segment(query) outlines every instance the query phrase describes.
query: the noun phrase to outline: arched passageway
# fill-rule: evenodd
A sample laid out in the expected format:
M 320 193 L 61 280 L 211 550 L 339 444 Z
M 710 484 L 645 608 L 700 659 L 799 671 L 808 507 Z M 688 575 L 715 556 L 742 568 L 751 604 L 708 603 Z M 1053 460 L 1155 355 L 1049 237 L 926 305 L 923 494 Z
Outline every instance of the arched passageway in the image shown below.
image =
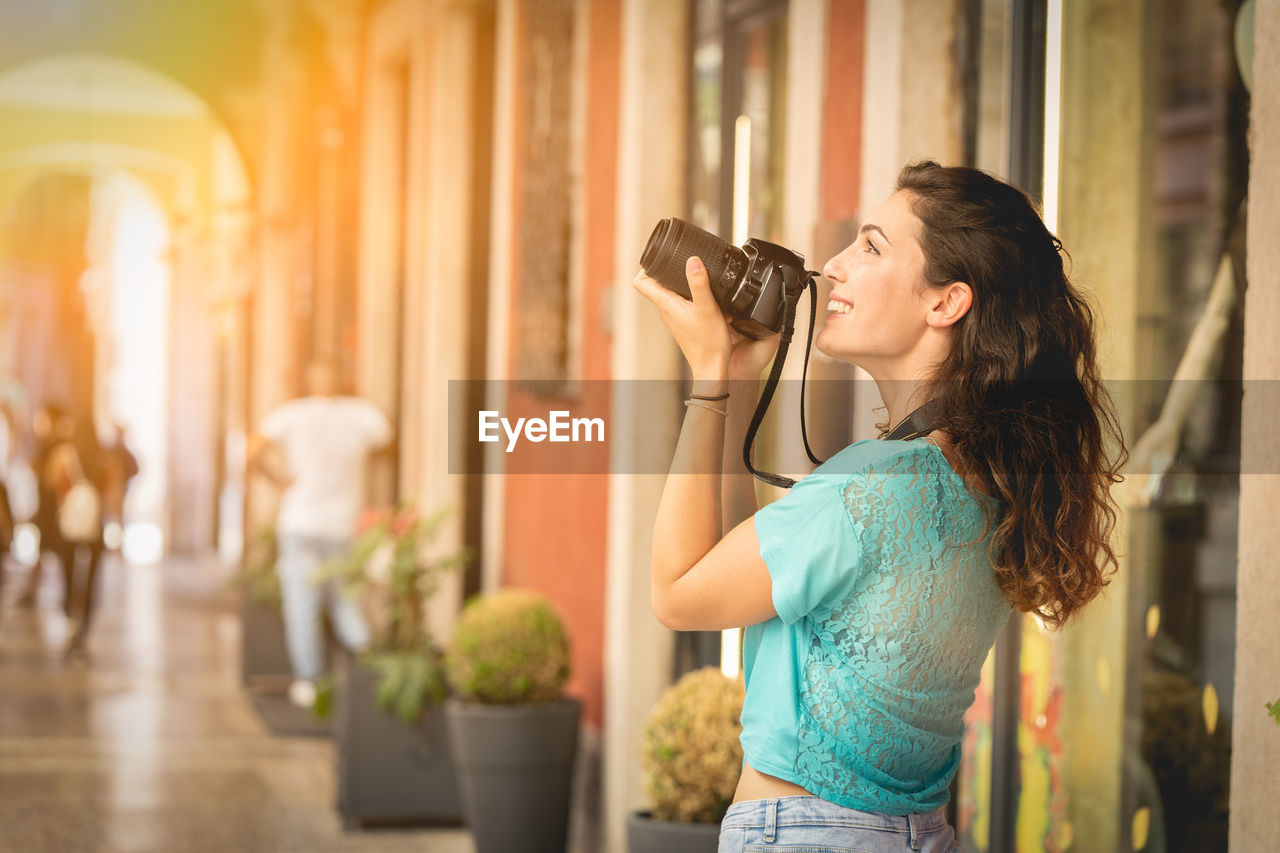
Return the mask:
M 240 429 L 247 379 L 239 349 L 248 296 L 250 201 L 247 171 L 230 134 L 203 100 L 161 73 L 131 61 L 105 55 L 71 54 L 37 59 L 0 74 L 0 211 L 5 225 L 0 250 L 0 295 L 6 344 L 0 355 L 0 370 L 13 390 L 13 420 L 18 429 L 19 467 L 31 444 L 21 428 L 40 407 L 53 402 L 84 414 L 101 440 L 111 442 L 122 430 L 141 467 L 126 504 L 124 543 L 132 559 L 156 560 L 166 547 L 185 552 L 239 548 L 244 489 L 234 467 L 226 465 L 226 447 Z

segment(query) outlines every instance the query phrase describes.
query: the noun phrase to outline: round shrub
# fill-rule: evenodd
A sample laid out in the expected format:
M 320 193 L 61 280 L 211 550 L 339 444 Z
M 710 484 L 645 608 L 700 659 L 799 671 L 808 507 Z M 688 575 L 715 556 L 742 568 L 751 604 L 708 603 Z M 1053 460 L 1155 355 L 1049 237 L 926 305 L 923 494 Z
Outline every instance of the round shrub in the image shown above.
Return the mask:
M 643 742 L 642 759 L 646 789 L 655 819 L 682 822 L 714 822 L 721 819 L 731 802 L 741 772 L 743 753 L 739 740 L 744 692 L 743 679 L 729 679 L 714 667 L 707 667 L 687 674 L 665 692 L 650 715 Z
M 457 622 L 452 645 L 446 656 L 446 676 L 454 692 L 465 700 L 493 704 L 533 703 L 557 700 L 570 672 L 568 637 L 552 602 L 544 596 L 527 590 L 505 589 L 492 594 L 473 598 L 464 609 Z

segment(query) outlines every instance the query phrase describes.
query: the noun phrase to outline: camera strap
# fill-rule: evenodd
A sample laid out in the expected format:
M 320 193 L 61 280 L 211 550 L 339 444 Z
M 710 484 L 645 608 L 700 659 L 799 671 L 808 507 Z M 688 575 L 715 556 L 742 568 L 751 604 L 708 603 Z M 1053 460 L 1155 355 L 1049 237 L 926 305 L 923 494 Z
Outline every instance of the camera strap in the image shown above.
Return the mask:
M 885 436 L 885 440 L 912 440 L 933 431 L 936 427 L 934 423 L 937 407 L 937 400 L 930 400 L 914 410 Z
M 783 303 L 783 321 L 779 346 L 768 378 L 746 433 L 743 450 L 743 460 L 748 471 L 758 479 L 775 486 L 788 489 L 795 485 L 795 480 L 778 474 L 759 471 L 752 465 L 752 448 L 755 436 L 764 418 L 780 379 L 793 333 L 796 308 L 795 297 L 805 289 L 809 289 L 811 306 L 808 335 L 805 351 L 800 403 L 802 436 L 808 458 L 816 464 L 821 464 L 810 448 L 807 438 L 804 410 L 805 385 L 809 355 L 812 343 L 817 304 L 816 285 L 813 278 L 819 273 L 806 270 L 804 284 L 797 282 L 797 274 L 794 268 L 785 265 L 782 269 L 784 285 L 782 297 Z

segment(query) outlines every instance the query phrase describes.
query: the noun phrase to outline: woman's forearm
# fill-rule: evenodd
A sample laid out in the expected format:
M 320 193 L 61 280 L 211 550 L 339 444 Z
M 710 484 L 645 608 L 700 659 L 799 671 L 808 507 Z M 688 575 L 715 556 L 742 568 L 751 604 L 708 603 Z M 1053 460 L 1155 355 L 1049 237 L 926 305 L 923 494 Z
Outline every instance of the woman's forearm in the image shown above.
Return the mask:
M 756 512 L 758 507 L 753 476 L 747 470 L 743 461 L 743 443 L 759 396 L 759 378 L 746 380 L 733 379 L 730 383 L 730 395 L 723 451 L 721 496 L 722 506 L 722 536 Z
M 724 416 L 699 405 L 687 407 L 672 466 L 664 486 L 655 521 L 651 566 L 651 593 L 654 607 L 661 620 L 668 591 L 685 573 L 714 547 L 721 537 L 721 477 L 716 463 L 722 456 L 726 421 Z M 725 379 L 696 379 L 691 393 L 714 397 L 725 392 L 728 383 Z M 725 400 L 705 404 L 723 410 Z

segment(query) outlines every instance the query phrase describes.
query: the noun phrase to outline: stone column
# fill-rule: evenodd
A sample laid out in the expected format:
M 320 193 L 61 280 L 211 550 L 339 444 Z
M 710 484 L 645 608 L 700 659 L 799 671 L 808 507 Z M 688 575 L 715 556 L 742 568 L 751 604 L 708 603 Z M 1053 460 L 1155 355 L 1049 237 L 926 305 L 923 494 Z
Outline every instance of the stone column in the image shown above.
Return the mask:
M 216 331 L 210 297 L 210 244 L 208 227 L 190 212 L 179 218 L 172 232 L 172 271 L 169 290 L 170 356 L 167 425 L 163 434 L 167 437 L 168 485 L 165 541 L 168 552 L 183 554 L 203 554 L 213 545 L 217 472 L 215 466 L 217 455 Z
M 443 475 L 449 470 L 448 441 L 450 426 L 463 432 L 462 411 L 450 411 L 443 402 L 449 398 L 449 380 L 475 378 L 470 355 L 473 334 L 483 333 L 472 325 L 472 303 L 476 298 L 475 242 L 484 238 L 475 229 L 474 211 L 482 202 L 475 197 L 479 171 L 490 166 L 483 156 L 485 144 L 476 138 L 477 112 L 489 103 L 483 79 L 478 79 L 477 62 L 486 53 L 486 4 L 450 3 L 431 16 L 419 56 L 426 99 L 412 121 L 420 123 L 425 146 L 409 174 L 411 244 L 409 281 L 421 311 L 413 320 L 421 333 L 409 336 L 405 359 L 414 359 L 410 423 L 417 425 L 418 439 L 408 481 L 427 508 L 453 506 L 457 510 L 441 533 L 440 546 L 447 551 L 463 545 L 465 514 L 479 508 L 467 504 L 467 477 Z M 443 579 L 430 605 L 430 622 L 442 643 L 449 637 L 461 605 L 463 574 L 455 573 Z
M 612 375 L 616 381 L 611 416 L 613 457 L 609 491 L 606 608 L 605 692 L 604 847 L 612 853 L 626 850 L 625 823 L 628 811 L 644 807 L 639 762 L 643 726 L 660 692 L 670 683 L 674 636 L 653 617 L 649 591 L 650 544 L 657 507 L 665 479 L 664 474 L 628 473 L 665 471 L 674 451 L 681 415 L 680 402 L 674 393 L 667 409 L 639 411 L 638 379 L 675 381 L 681 377 L 681 356 L 658 316 L 630 285 L 643 245 L 654 223 L 684 206 L 689 81 L 685 63 L 671 58 L 688 56 L 690 11 L 687 0 L 627 0 L 623 5 L 617 217 L 617 259 L 614 278 Z
M 1115 390 L 1137 376 L 1136 328 L 1138 295 L 1152 256 L 1153 192 L 1150 165 L 1154 140 L 1146 57 L 1147 35 L 1146 4 L 1122 0 L 1084 0 L 1063 5 L 1059 233 L 1072 258 L 1072 280 L 1093 297 L 1098 319 L 1098 352 L 1103 375 Z M 1121 513 L 1111 543 L 1122 556 L 1112 582 L 1071 627 L 1051 636 L 1054 681 L 1064 687 L 1060 734 L 1066 745 L 1059 767 L 1066 798 L 1073 850 L 1131 849 L 1123 783 L 1125 690 L 1131 674 L 1128 669 L 1130 595 L 1140 590 L 1130 581 L 1128 516 Z M 1124 435 L 1133 436 L 1132 415 L 1117 398 Z
M 808 269 L 819 269 L 827 258 L 815 252 L 814 230 L 821 218 L 822 134 L 814 129 L 823 127 L 824 77 L 826 59 L 824 34 L 827 21 L 827 0 L 792 5 L 788 18 L 788 37 L 785 112 L 773 120 L 785 119 L 785 160 L 781 190 L 784 194 L 782 243 L 804 255 Z M 801 378 L 804 371 L 804 349 L 809 330 L 810 300 L 806 294 L 797 307 L 793 340 L 772 409 L 776 413 L 777 439 L 776 455 L 778 470 L 796 476 L 809 472 L 813 466 L 805 453 L 799 416 Z M 807 429 L 819 458 L 825 451 L 817 444 L 821 414 L 812 405 L 825 394 L 821 384 L 808 387 Z M 814 351 L 809 365 L 808 380 L 843 379 L 848 373 L 845 365 L 832 365 Z M 825 303 L 819 297 L 815 336 L 820 329 Z M 758 453 L 757 460 L 770 458 Z
M 294 261 L 293 225 L 297 214 L 295 200 L 296 177 L 295 150 L 298 130 L 297 109 L 304 80 L 290 43 L 297 10 L 294 3 L 261 1 L 265 23 L 262 83 L 259 92 L 262 129 L 257 188 L 258 215 L 257 244 L 258 279 L 253 294 L 252 353 L 249 428 L 251 432 L 271 409 L 294 395 L 293 376 L 295 363 L 294 326 L 291 310 Z M 246 536 L 251 537 L 260 526 L 271 523 L 275 513 L 276 490 L 260 477 L 249 478 Z
M 324 32 L 323 68 L 318 100 L 322 103 L 314 123 L 316 155 L 316 225 L 313 356 L 331 361 L 344 381 L 351 375 L 354 352 L 348 347 L 355 337 L 355 275 L 360 187 L 359 133 L 361 68 L 364 4 L 359 0 L 306 0 L 311 15 Z
M 1280 342 L 1274 327 L 1280 311 L 1280 246 L 1274 238 L 1280 223 L 1280 3 L 1258 2 L 1255 10 L 1248 230 L 1247 289 L 1245 295 L 1244 364 L 1245 392 L 1243 397 L 1237 622 L 1229 844 L 1230 851 L 1249 851 L 1274 846 L 1280 835 L 1280 724 L 1266 713 L 1265 703 L 1280 702 L 1280 566 L 1280 527 L 1275 520 L 1280 501 L 1280 449 L 1276 442 L 1276 425 L 1280 420 Z

